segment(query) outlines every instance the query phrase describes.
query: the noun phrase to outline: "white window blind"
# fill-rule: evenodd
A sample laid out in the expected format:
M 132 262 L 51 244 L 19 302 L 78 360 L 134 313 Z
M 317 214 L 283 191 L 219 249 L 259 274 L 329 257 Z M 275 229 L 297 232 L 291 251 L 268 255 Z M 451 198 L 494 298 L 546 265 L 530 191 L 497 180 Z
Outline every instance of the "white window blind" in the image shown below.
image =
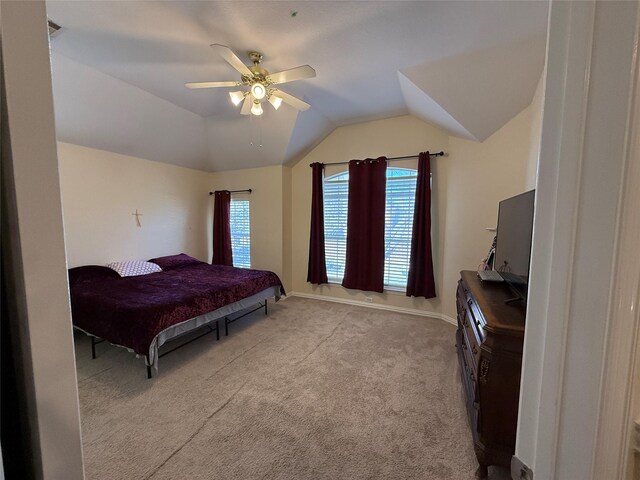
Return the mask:
M 407 284 L 410 258 L 414 208 L 417 178 L 417 170 L 395 168 L 387 168 L 385 219 L 385 247 L 384 284 L 386 288 L 395 289 L 405 289 Z
M 388 289 L 405 289 L 407 282 L 409 265 L 417 174 L 417 170 L 400 168 L 387 168 L 385 221 L 385 247 L 384 286 Z M 325 178 L 323 186 L 325 235 L 325 252 L 328 278 L 330 282 L 340 283 L 344 275 L 346 244 L 348 193 L 348 171 Z
M 233 263 L 233 267 L 247 268 L 251 268 L 250 241 L 250 202 L 246 199 L 231 199 L 230 208 L 230 222 Z
M 324 210 L 325 257 L 326 259 L 327 275 L 329 282 L 341 283 L 344 275 L 346 246 L 347 220 L 348 176 L 348 172 L 344 172 L 330 177 L 325 178 L 323 186 Z

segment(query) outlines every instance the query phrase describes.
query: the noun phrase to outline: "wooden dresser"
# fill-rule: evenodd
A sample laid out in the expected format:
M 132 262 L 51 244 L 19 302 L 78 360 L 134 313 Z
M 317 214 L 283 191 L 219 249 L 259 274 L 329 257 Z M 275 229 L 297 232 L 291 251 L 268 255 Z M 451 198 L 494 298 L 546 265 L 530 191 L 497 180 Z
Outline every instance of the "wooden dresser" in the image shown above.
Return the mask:
M 487 476 L 487 466 L 498 465 L 509 468 L 515 445 L 520 383 L 522 351 L 524 334 L 525 308 L 524 302 L 504 303 L 514 295 L 505 283 L 481 282 L 475 271 L 462 271 L 457 290 L 457 320 L 456 345 L 476 455 L 480 466 L 478 471 L 481 479 Z

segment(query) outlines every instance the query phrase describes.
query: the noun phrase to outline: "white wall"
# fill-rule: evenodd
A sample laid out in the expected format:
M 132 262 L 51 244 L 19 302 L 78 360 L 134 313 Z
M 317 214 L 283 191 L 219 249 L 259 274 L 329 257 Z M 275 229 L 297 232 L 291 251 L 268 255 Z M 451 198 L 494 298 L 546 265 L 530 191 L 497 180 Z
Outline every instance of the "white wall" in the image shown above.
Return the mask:
M 109 151 L 120 154 L 208 171 L 236 170 L 255 166 L 255 157 L 260 158 L 260 165 L 281 165 L 285 159 L 299 155 L 312 144 L 313 140 L 329 132 L 332 126 L 320 113 L 312 111 L 301 113 L 288 106 L 275 112 L 269 104 L 261 117 L 223 114 L 223 121 L 216 116 L 204 118 L 128 83 L 58 53 L 52 51 L 52 66 L 57 134 L 58 141 Z
M 638 2 L 552 2 L 550 14 L 546 83 L 540 159 L 538 170 L 531 277 L 528 306 L 516 456 L 534 469 L 534 478 L 600 480 L 592 474 L 604 361 L 604 346 L 609 320 L 612 271 L 618 225 L 619 203 L 625 154 L 633 71 L 636 60 Z
M 52 54 L 52 67 L 57 137 L 61 141 L 167 163 L 177 162 L 182 166 L 205 170 L 210 169 L 205 123 L 202 117 L 122 81 L 56 53 Z
M 184 252 L 204 261 L 210 261 L 211 249 L 212 200 L 208 194 L 212 186 L 212 177 L 210 173 L 60 142 L 58 149 L 68 267 L 90 264 L 105 264 L 113 261 L 150 258 Z M 140 218 L 142 227 L 138 227 L 132 214 L 136 209 L 143 214 Z
M 211 167 L 210 170 L 221 171 L 232 171 L 242 169 L 250 169 L 256 165 L 256 159 L 260 159 L 258 164 L 264 166 L 281 165 L 285 158 L 287 146 L 297 121 L 299 113 L 291 107 L 287 106 L 276 111 L 269 105 L 265 105 L 263 114 L 259 116 L 249 115 L 241 115 L 237 110 L 233 116 L 222 115 L 220 119 L 216 116 L 206 118 L 206 129 Z
M 3 224 L 3 267 L 8 275 L 10 321 L 14 322 L 13 331 L 19 340 L 17 377 L 23 381 L 27 394 L 25 408 L 28 413 L 28 423 L 22 426 L 28 433 L 29 449 L 28 456 L 34 467 L 34 478 L 79 480 L 83 478 L 83 467 L 78 396 L 68 294 L 55 132 L 45 5 L 43 1 L 25 2 L 0 2 L 0 25 L 2 56 L 8 125 L 3 125 L 2 154 L 3 208 L 7 213 L 7 224 Z

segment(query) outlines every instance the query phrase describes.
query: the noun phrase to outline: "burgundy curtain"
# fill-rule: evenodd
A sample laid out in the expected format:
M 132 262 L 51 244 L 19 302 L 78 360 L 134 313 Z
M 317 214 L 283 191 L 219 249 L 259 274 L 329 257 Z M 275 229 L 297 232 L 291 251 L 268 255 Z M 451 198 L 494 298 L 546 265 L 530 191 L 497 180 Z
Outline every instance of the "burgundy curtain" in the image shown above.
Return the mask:
M 315 162 L 311 165 L 312 171 L 312 190 L 311 221 L 309 251 L 308 271 L 307 282 L 314 284 L 319 284 L 328 283 L 326 269 L 325 250 L 324 227 L 323 198 L 323 172 L 324 164 Z
M 212 264 L 233 266 L 231 242 L 230 219 L 230 202 L 231 196 L 229 191 L 224 190 L 215 192 L 213 231 L 213 253 Z
M 430 175 L 430 159 L 429 152 L 421 152 L 418 158 L 418 174 L 414 213 L 410 263 L 406 295 L 418 297 L 432 298 L 436 296 L 433 268 L 431 234 L 431 198 Z
M 345 273 L 342 285 L 347 288 L 383 292 L 384 274 L 384 235 L 385 219 L 386 175 L 387 161 L 385 156 L 377 159 L 353 160 L 349 162 L 348 218 Z

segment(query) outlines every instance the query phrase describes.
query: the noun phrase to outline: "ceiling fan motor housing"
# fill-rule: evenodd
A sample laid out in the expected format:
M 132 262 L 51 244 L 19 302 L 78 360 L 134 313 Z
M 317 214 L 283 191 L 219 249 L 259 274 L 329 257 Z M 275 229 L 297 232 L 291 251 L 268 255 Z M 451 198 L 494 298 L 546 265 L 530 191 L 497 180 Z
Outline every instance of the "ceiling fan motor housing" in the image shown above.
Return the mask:
M 248 52 L 249 59 L 256 65 L 258 64 L 262 61 L 263 57 L 263 54 L 258 52 L 252 51 Z

